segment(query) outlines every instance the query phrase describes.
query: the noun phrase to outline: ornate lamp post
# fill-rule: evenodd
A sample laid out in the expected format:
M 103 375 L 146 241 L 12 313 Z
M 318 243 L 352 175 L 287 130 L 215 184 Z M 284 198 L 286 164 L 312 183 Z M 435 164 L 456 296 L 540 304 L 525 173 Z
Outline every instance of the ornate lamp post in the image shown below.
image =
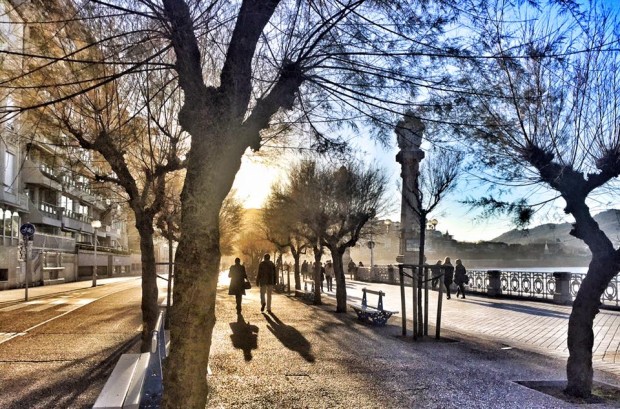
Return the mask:
M 90 223 L 94 230 L 93 236 L 94 248 L 94 262 L 92 278 L 92 287 L 96 287 L 97 283 L 96 281 L 97 279 L 97 231 L 101 226 L 101 221 L 97 220 L 94 220 Z

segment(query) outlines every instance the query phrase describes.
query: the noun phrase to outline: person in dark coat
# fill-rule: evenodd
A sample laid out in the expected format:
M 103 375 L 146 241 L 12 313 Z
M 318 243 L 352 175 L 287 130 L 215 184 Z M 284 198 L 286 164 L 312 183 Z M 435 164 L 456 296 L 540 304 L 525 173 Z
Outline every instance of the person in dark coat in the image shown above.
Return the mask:
M 273 287 L 277 282 L 276 266 L 270 259 L 270 255 L 265 253 L 263 261 L 259 263 L 256 281 L 257 286 L 260 286 L 261 312 L 267 307 L 268 312 L 271 312 L 271 303 Z
M 442 261 L 438 260 L 435 265 L 430 266 L 430 268 L 432 276 L 432 286 L 433 290 L 439 289 L 438 288 L 440 282 Z
M 230 279 L 229 291 L 229 295 L 235 295 L 236 299 L 236 306 L 237 314 L 241 314 L 241 307 L 242 295 L 245 295 L 244 281 L 248 279 L 245 268 L 244 266 L 240 264 L 240 258 L 236 258 L 234 265 L 230 267 L 228 276 Z
M 444 276 L 444 284 L 446 288 L 446 293 L 447 299 L 451 299 L 450 287 L 453 282 L 454 272 L 454 266 L 451 264 L 450 257 L 446 257 L 442 265 L 442 268 Z
M 463 299 L 465 298 L 465 284 L 467 280 L 466 270 L 462 263 L 461 259 L 457 259 L 456 261 L 454 281 L 458 288 L 456 294 L 457 299 L 460 293 Z

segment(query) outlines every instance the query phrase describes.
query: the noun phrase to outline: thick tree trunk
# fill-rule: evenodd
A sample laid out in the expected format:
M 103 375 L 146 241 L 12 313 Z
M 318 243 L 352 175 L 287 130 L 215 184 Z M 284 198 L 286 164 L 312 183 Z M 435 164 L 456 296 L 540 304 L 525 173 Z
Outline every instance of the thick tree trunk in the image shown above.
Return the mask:
M 333 249 L 329 248 L 332 254 L 333 260 L 333 266 L 336 277 L 337 286 L 336 293 L 337 306 L 336 307 L 336 312 L 341 313 L 347 313 L 347 298 L 345 278 L 344 270 L 343 265 L 343 253 L 345 252 L 340 252 L 337 248 Z
M 594 256 L 589 266 L 588 272 L 582 283 L 574 301 L 568 327 L 568 342 L 569 356 L 567 364 L 567 375 L 568 383 L 565 391 L 568 395 L 585 398 L 591 395 L 593 378 L 592 357 L 592 351 L 594 339 L 593 328 L 593 321 L 599 310 L 601 297 L 610 281 L 618 272 L 617 262 L 614 262 L 614 253 L 604 256 L 598 254 Z
M 142 297 L 141 306 L 143 323 L 143 327 L 141 339 L 141 352 L 148 352 L 151 347 L 151 333 L 155 328 L 159 311 L 158 302 L 158 293 L 155 254 L 153 240 L 154 231 L 153 224 L 153 219 L 145 215 L 140 211 L 135 211 L 136 217 L 136 227 L 140 236 L 140 243 L 142 270 Z
M 193 135 L 192 147 L 188 159 L 188 169 L 182 196 L 182 211 L 181 236 L 176 255 L 176 267 L 173 304 L 171 311 L 171 350 L 165 364 L 165 387 L 163 407 L 172 408 L 204 409 L 208 394 L 206 378 L 212 333 L 215 322 L 215 302 L 220 260 L 219 241 L 219 213 L 222 202 L 230 190 L 236 174 L 241 164 L 242 146 L 234 146 L 234 138 L 230 138 L 226 145 L 217 143 L 226 139 L 203 133 L 202 135 Z M 222 123 L 214 129 L 225 129 Z

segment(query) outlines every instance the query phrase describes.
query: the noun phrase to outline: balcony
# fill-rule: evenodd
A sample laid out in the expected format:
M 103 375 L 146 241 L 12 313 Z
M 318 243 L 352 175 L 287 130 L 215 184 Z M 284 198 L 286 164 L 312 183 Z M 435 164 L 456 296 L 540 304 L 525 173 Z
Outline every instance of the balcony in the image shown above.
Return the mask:
M 44 202 L 42 202 L 37 205 L 33 204 L 31 207 L 30 212 L 28 216 L 27 221 L 32 223 L 52 226 L 57 227 L 61 227 L 61 222 L 58 215 L 58 207 L 54 205 Z
M 29 204 L 28 196 L 22 193 L 15 191 L 6 191 L 0 189 L 0 204 L 7 206 L 11 206 L 15 207 L 19 211 L 28 212 L 30 207 Z
M 27 184 L 43 186 L 59 191 L 62 189 L 61 184 L 55 180 L 55 176 L 53 170 L 48 166 L 44 164 L 37 164 L 30 160 L 25 160 L 22 172 L 23 181 Z

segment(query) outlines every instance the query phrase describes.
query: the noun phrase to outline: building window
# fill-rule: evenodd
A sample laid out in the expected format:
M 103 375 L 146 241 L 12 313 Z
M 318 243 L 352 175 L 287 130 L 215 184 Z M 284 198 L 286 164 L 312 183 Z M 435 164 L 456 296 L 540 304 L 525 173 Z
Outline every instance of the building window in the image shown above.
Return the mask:
M 7 192 L 13 192 L 14 188 L 15 180 L 15 155 L 9 151 L 5 151 L 5 155 L 4 180 L 4 190 Z

